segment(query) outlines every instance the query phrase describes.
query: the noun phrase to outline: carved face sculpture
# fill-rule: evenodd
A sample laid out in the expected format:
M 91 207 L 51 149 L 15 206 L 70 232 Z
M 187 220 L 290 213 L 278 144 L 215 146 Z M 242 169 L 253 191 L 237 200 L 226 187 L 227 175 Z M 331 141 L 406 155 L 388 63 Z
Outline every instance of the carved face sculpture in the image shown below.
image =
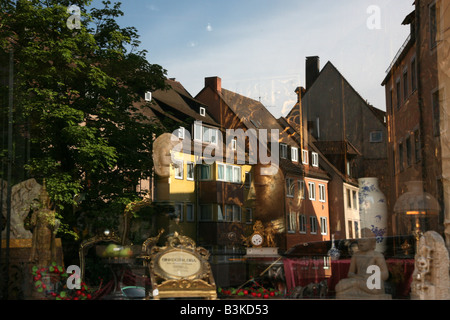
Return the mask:
M 170 133 L 164 133 L 155 140 L 153 146 L 153 158 L 155 171 L 158 176 L 164 178 L 170 177 L 170 165 L 172 164 L 171 151 L 179 143 L 179 139 L 173 139 L 174 136 Z
M 270 165 L 256 165 L 255 184 L 255 206 L 258 214 L 257 216 L 266 221 L 277 219 L 284 209 L 282 202 L 284 198 L 284 175 L 280 169 L 272 171 L 273 174 L 269 175 L 261 175 L 261 169 L 266 169 L 270 167 Z

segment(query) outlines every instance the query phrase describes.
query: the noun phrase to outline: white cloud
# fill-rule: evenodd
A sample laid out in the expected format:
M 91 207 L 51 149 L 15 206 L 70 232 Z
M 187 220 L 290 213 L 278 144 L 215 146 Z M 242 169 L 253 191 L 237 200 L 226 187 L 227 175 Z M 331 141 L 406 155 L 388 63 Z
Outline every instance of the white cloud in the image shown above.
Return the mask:
M 206 27 L 206 29 L 208 32 L 212 32 L 213 30 L 213 29 L 210 23 L 208 23 Z
M 148 4 L 150 5 L 146 5 L 146 8 L 150 10 L 151 11 L 159 11 L 159 9 L 156 5 L 152 4 Z

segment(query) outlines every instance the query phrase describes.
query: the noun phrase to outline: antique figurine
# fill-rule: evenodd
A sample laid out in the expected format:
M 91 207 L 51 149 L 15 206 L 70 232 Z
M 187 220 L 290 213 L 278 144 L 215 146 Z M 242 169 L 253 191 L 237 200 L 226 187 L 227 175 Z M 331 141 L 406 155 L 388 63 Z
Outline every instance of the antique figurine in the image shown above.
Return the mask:
M 56 217 L 56 212 L 52 208 L 49 196 L 46 189 L 45 182 L 39 197 L 39 206 L 33 213 L 31 219 L 31 227 L 33 228 L 32 243 L 32 247 L 30 261 L 39 266 L 48 266 L 53 262 L 57 262 L 56 243 L 56 234 L 60 226 L 60 222 Z
M 275 231 L 274 226 L 272 222 L 270 222 L 264 231 L 266 239 L 266 243 L 267 247 L 276 247 L 275 240 L 274 242 L 274 237 Z
M 358 251 L 352 256 L 349 270 L 348 277 L 339 281 L 335 288 L 336 292 L 336 298 L 341 299 L 390 299 L 391 296 L 385 294 L 384 283 L 389 277 L 389 271 L 383 254 L 376 251 L 375 252 L 376 240 L 374 233 L 369 229 L 365 228 L 361 230 L 362 238 L 358 240 Z M 380 272 L 379 287 L 373 287 L 368 285 L 368 280 L 372 275 L 371 271 L 373 266 L 378 267 Z

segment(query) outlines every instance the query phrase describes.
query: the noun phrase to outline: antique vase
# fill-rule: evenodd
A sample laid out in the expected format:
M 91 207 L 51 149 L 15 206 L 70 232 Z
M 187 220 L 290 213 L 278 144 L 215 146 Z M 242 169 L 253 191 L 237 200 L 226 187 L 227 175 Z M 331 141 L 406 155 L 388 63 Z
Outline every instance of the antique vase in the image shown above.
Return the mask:
M 359 185 L 359 209 L 361 224 L 361 229 L 366 228 L 370 229 L 374 234 L 376 238 L 376 250 L 383 253 L 386 249 L 386 236 L 388 223 L 387 210 L 387 203 L 386 198 L 379 188 L 378 178 L 367 177 L 369 178 L 364 178 L 358 179 Z

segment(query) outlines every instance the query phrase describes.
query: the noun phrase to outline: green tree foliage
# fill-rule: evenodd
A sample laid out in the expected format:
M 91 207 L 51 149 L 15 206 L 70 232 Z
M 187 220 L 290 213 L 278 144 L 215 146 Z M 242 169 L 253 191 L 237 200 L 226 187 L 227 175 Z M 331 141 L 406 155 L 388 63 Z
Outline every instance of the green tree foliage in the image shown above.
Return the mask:
M 139 49 L 139 36 L 135 28 L 118 26 L 117 19 L 121 16 L 120 3 L 113 4 L 109 1 L 103 1 L 103 8 L 91 8 L 91 1 L 83 0 L 58 1 L 50 0 L 23 0 L 11 1 L 1 0 L 0 5 L 0 45 L 5 57 L 10 49 L 14 49 L 14 96 L 16 135 L 28 136 L 29 154 L 25 168 L 30 176 L 41 182 L 45 178 L 50 196 L 63 217 L 63 222 L 74 227 L 77 221 L 94 228 L 105 227 L 116 227 L 125 204 L 139 196 L 134 189 L 141 178 L 145 178 L 151 173 L 152 163 L 151 151 L 153 134 L 158 135 L 160 129 L 145 117 L 134 105 L 144 97 L 145 92 L 164 88 L 166 71 L 160 66 L 147 62 L 147 52 Z M 72 5 L 79 6 L 81 14 L 81 28 L 69 28 L 67 22 L 71 15 L 67 8 Z M 73 208 L 75 194 L 80 202 L 75 215 Z

